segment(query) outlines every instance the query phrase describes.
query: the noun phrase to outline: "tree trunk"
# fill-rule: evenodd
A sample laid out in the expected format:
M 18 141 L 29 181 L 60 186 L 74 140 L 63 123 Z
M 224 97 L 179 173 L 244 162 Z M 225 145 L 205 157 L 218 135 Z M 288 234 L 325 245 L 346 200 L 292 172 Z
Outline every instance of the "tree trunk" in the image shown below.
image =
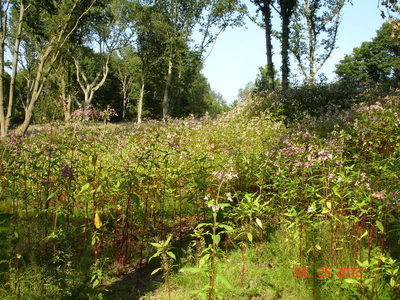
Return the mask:
M 290 17 L 287 13 L 283 13 L 282 16 L 282 47 L 281 51 L 282 63 L 282 69 L 281 67 L 282 75 L 282 88 L 283 90 L 287 90 L 289 86 L 289 71 L 290 73 L 289 64 L 289 35 L 290 31 L 289 27 L 290 21 Z
M 313 85 L 314 83 L 314 66 L 315 50 L 316 42 L 314 39 L 315 35 L 314 34 L 315 27 L 314 29 L 313 15 L 314 15 L 310 9 L 310 5 L 308 1 L 305 1 L 305 11 L 307 26 L 309 54 L 309 72 L 307 80 L 308 85 Z
M 72 97 L 71 95 L 67 95 L 69 96 L 64 100 L 66 101 L 64 109 L 64 116 L 65 122 L 69 122 L 71 119 L 71 109 L 72 101 Z
M 0 61 L 0 137 L 4 137 L 7 135 L 10 123 L 11 118 L 14 99 L 15 83 L 17 73 L 20 42 L 22 30 L 22 23 L 25 11 L 25 7 L 23 1 L 20 1 L 20 6 L 18 23 L 13 52 L 12 68 L 11 75 L 10 86 L 8 98 L 8 102 L 6 115 L 4 109 L 5 102 L 4 93 L 4 55 L 5 41 L 7 30 L 7 17 L 2 18 L 1 21 L 0 55 L 1 56 Z M 8 13 L 7 11 L 3 12 L 2 4 L 0 4 L 0 8 L 3 14 L 5 15 Z
M 61 71 L 62 72 L 60 80 L 60 90 L 61 94 L 60 98 L 63 110 L 64 118 L 64 122 L 69 122 L 71 119 L 71 114 L 72 96 L 69 94 L 67 97 L 67 86 L 64 74 L 65 71 L 67 73 L 67 77 L 69 80 L 70 76 L 70 71 L 63 68 Z
M 25 110 L 25 117 L 23 122 L 16 130 L 16 134 L 20 135 L 24 134 L 29 126 L 33 113 L 34 106 L 39 97 L 47 78 L 49 71 L 53 64 L 53 60 L 55 60 L 57 56 L 55 54 L 46 71 L 45 66 L 49 57 L 53 50 L 52 41 L 46 49 L 42 56 L 39 59 L 39 64 L 37 69 L 35 78 L 28 96 L 27 103 Z
M 25 9 L 23 1 L 20 1 L 20 13 L 18 23 L 18 27 L 15 39 L 13 54 L 12 67 L 10 84 L 9 93 L 7 113 L 5 121 L 5 126 L 6 130 L 8 130 L 10 123 L 12 112 L 13 105 L 14 101 L 15 83 L 17 74 L 18 64 L 18 60 L 20 44 L 22 31 L 22 24 L 25 11 Z
M 125 75 L 122 81 L 122 85 L 123 99 L 123 105 L 122 110 L 123 108 L 122 115 L 123 120 L 125 120 L 126 116 L 127 102 L 128 104 L 127 88 L 126 77 Z
M 143 107 L 144 91 L 145 87 L 144 78 L 142 78 L 142 80 L 140 94 L 137 106 L 137 122 L 139 125 L 142 121 L 142 111 Z
M 274 69 L 272 57 L 272 49 L 273 49 L 272 45 L 271 36 L 272 32 L 271 15 L 271 10 L 270 1 L 266 1 L 268 2 L 264 4 L 264 19 L 265 29 L 266 45 L 267 65 L 268 75 L 267 73 L 268 79 L 268 87 L 271 91 L 275 89 L 274 78 Z
M 93 97 L 93 92 L 92 94 L 88 88 L 85 90 L 84 91 L 84 103 L 85 107 L 90 105 Z
M 4 111 L 4 105 L 5 101 L 4 96 L 4 87 L 3 83 L 4 77 L 4 50 L 5 42 L 4 44 L 5 32 L 5 24 L 3 24 L 3 20 L 1 20 L 2 24 L 0 30 L 1 30 L 0 35 L 1 33 L 0 42 L 0 137 L 5 137 L 7 134 L 8 128 L 6 128 L 5 116 Z
M 282 62 L 282 69 L 281 67 L 282 75 L 282 89 L 286 91 L 289 87 L 289 75 L 290 71 L 289 62 L 289 53 L 290 47 L 289 43 L 290 29 L 290 23 L 292 14 L 297 3 L 297 0 L 280 0 L 280 14 L 282 18 L 282 42 L 281 40 L 282 46 L 281 52 Z
M 172 57 L 170 56 L 168 64 L 168 68 L 167 79 L 164 91 L 164 95 L 162 103 L 163 113 L 163 120 L 165 121 L 167 117 L 168 113 L 169 99 L 169 91 L 172 80 L 172 72 L 173 66 Z
M 126 119 L 127 107 L 129 103 L 130 98 L 129 93 L 131 92 L 132 88 L 131 89 L 132 83 L 130 76 L 126 75 L 127 74 L 123 75 L 120 74 L 121 82 L 122 86 L 123 98 L 123 112 L 122 116 L 124 121 Z
M 16 131 L 16 134 L 19 135 L 25 134 L 27 130 L 30 124 L 30 123 L 33 113 L 34 106 L 40 94 L 41 90 L 41 87 L 38 91 L 34 91 L 31 96 L 31 98 L 27 107 L 25 107 L 25 114 L 23 123 L 19 125 Z

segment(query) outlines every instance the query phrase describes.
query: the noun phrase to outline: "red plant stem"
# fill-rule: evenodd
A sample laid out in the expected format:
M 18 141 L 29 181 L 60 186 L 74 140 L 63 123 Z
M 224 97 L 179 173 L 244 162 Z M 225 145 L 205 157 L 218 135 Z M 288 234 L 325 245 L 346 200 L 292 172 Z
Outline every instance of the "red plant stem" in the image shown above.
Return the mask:
M 245 268 L 245 254 L 246 250 L 245 248 L 244 239 L 242 235 L 242 239 L 241 256 L 242 263 L 241 266 L 241 274 L 240 272 L 241 278 L 241 285 L 242 287 L 244 282 Z
M 210 288 L 209 291 L 208 296 L 208 300 L 213 300 L 214 289 L 215 275 L 215 269 L 216 259 L 215 254 L 216 256 L 215 250 L 216 252 L 216 246 L 213 238 L 212 240 L 212 245 L 210 258 L 211 260 L 211 267 L 209 283 Z M 216 215 L 214 212 L 213 217 L 214 221 L 214 225 L 212 228 L 213 235 L 217 234 L 216 233 Z
M 94 250 L 94 259 L 96 263 L 98 259 L 98 246 L 97 237 L 95 237 Z M 96 214 L 97 208 L 95 205 L 93 208 L 93 219 L 94 219 Z M 96 234 L 97 230 L 96 228 L 94 234 Z

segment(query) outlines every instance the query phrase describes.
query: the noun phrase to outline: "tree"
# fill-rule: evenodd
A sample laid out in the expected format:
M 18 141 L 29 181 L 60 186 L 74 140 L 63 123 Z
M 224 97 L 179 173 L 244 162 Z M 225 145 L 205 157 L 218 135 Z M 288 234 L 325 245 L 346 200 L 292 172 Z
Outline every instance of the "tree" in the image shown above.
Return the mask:
M 49 80 L 53 79 L 58 87 L 58 91 L 56 92 L 59 96 L 59 102 L 60 103 L 56 104 L 61 106 L 63 110 L 64 120 L 66 122 L 70 122 L 71 118 L 73 99 L 76 100 L 76 96 L 78 87 L 75 88 L 75 83 L 73 79 L 73 75 L 75 71 L 72 55 L 71 53 L 63 52 L 58 67 L 52 75 L 53 78 L 49 78 Z
M 78 45 L 75 51 L 81 54 L 81 63 L 78 55 L 74 59 L 76 70 L 76 77 L 84 95 L 84 105 L 87 106 L 91 104 L 94 94 L 105 82 L 109 73 L 110 67 L 110 58 L 113 52 L 125 46 L 129 41 L 131 34 L 127 32 L 129 26 L 123 15 L 125 2 L 120 0 L 113 0 L 105 7 L 103 7 L 99 10 L 97 18 L 86 24 L 86 33 L 83 45 Z
M 32 1 L 33 4 L 27 16 L 26 29 L 26 37 L 30 40 L 28 44 L 33 50 L 35 59 L 29 63 L 34 64 L 32 71 L 33 76 L 29 81 L 28 92 L 24 107 L 25 114 L 23 123 L 17 128 L 16 133 L 21 134 L 25 133 L 30 123 L 34 107 L 40 95 L 52 69 L 59 58 L 63 48 L 77 28 L 82 19 L 92 8 L 96 4 L 97 0 L 86 1 L 82 0 L 63 0 L 65 1 L 53 2 Z
M 274 79 L 274 86 L 280 86 L 280 81 L 276 80 L 275 81 L 275 75 L 271 76 L 270 76 L 269 72 L 270 72 L 268 65 L 264 66 L 266 67 L 260 67 L 259 70 L 259 74 L 258 74 L 254 84 L 254 89 L 257 91 L 262 91 L 271 90 L 270 81 L 271 77 L 273 77 Z M 273 69 L 272 73 L 276 74 L 278 72 L 274 69 Z
M 117 52 L 117 55 L 113 56 L 112 65 L 115 69 L 116 76 L 121 86 L 122 102 L 122 117 L 125 121 L 126 118 L 128 107 L 130 103 L 133 96 L 134 91 L 139 89 L 138 85 L 139 81 L 138 79 L 140 76 L 140 60 L 135 50 L 132 46 L 128 46 L 121 49 Z
M 201 58 L 207 47 L 213 43 L 221 32 L 229 26 L 235 26 L 241 24 L 244 11 L 244 6 L 237 0 L 221 0 L 217 1 L 211 0 L 204 0 L 200 1 L 190 0 L 185 1 L 169 0 L 148 1 L 143 1 L 148 5 L 154 7 L 160 18 L 160 22 L 164 24 L 165 36 L 162 46 L 165 50 L 164 56 L 166 63 L 166 76 L 162 100 L 162 109 L 163 119 L 165 120 L 168 114 L 168 110 L 170 99 L 170 90 L 172 83 L 174 70 L 177 62 L 181 60 L 180 55 L 189 44 L 195 28 L 198 28 L 201 35 L 200 43 L 194 46 Z
M 153 99 L 159 97 L 158 89 L 153 89 L 151 94 L 150 90 L 153 82 L 155 81 L 154 86 L 161 87 L 164 83 L 164 75 L 163 77 L 164 68 L 163 63 L 166 50 L 164 41 L 166 36 L 165 28 L 162 16 L 157 10 L 156 7 L 143 3 L 135 3 L 131 8 L 131 18 L 136 20 L 133 26 L 133 29 L 136 34 L 136 49 L 139 60 L 138 68 L 139 66 L 138 86 L 140 86 L 139 96 L 138 94 L 136 109 L 137 113 L 137 123 L 141 123 L 142 121 L 144 101 L 146 94 L 152 96 Z M 161 106 L 161 102 L 156 102 L 155 106 Z
M 392 26 L 392 37 L 395 38 L 400 38 L 400 22 L 399 18 L 400 10 L 400 2 L 399 0 L 395 0 L 385 1 L 378 0 L 378 6 L 380 10 L 381 14 L 381 16 L 384 20 L 386 17 L 388 21 Z
M 274 0 L 253 0 L 254 4 L 256 4 L 259 10 L 262 12 L 263 16 L 266 44 L 267 66 L 268 73 L 266 71 L 268 82 L 268 89 L 274 90 L 275 86 L 274 85 L 274 67 L 272 57 L 273 52 L 272 41 L 272 16 L 271 11 Z
M 254 83 L 250 81 L 244 87 L 239 89 L 238 91 L 237 102 L 240 102 L 245 101 L 250 97 L 252 92 L 253 92 L 254 88 Z
M 289 79 L 290 69 L 289 64 L 290 34 L 290 24 L 293 13 L 297 3 L 297 0 L 277 0 L 280 7 L 280 11 L 279 12 L 282 19 L 281 36 L 281 49 L 282 65 L 281 69 L 282 73 L 282 89 L 284 90 L 288 89 L 289 85 Z
M 221 0 L 217 1 L 213 0 L 203 0 L 197 2 L 201 3 L 202 11 L 201 17 L 198 24 L 199 33 L 202 38 L 200 43 L 195 48 L 199 55 L 203 57 L 204 61 L 210 53 L 209 51 L 207 55 L 204 55 L 208 47 L 214 44 L 219 36 L 227 27 L 243 26 L 243 17 L 247 12 L 247 7 L 238 0 Z
M 75 64 L 76 76 L 77 81 L 84 95 L 84 106 L 90 105 L 93 99 L 94 93 L 104 84 L 108 74 L 109 70 L 110 53 L 105 54 L 103 53 L 100 54 L 92 52 L 92 49 L 85 49 L 80 51 L 83 52 L 81 60 L 84 60 L 84 62 L 79 62 L 78 59 L 74 59 Z M 89 72 L 83 69 L 91 69 Z M 100 66 L 100 68 L 95 68 Z
M 377 35 L 371 42 L 363 42 L 361 46 L 353 49 L 353 53 L 350 55 L 346 55 L 336 66 L 335 72 L 342 80 L 347 81 L 362 83 L 374 82 L 375 83 L 382 81 L 388 80 L 393 78 L 400 79 L 400 40 L 392 37 L 392 32 L 393 28 L 391 24 L 386 23 L 377 31 Z
M 8 132 L 13 109 L 14 99 L 15 83 L 17 76 L 18 60 L 22 30 L 22 26 L 26 10 L 29 6 L 23 0 L 19 0 L 18 4 L 12 5 L 11 1 L 5 1 L 1 0 L 0 3 L 0 137 L 5 137 Z M 8 99 L 6 100 L 4 92 L 6 75 L 5 72 L 5 63 L 6 41 L 7 38 L 14 39 L 14 46 L 9 49 L 12 54 L 12 60 Z M 16 30 L 14 35 L 9 35 L 10 30 L 9 25 L 10 11 L 14 9 L 18 13 L 18 17 L 16 21 Z M 4 109 L 7 102 L 6 111 Z
M 291 34 L 290 49 L 293 54 L 306 81 L 310 85 L 314 84 L 314 80 L 316 75 L 331 55 L 335 47 L 337 38 L 337 34 L 341 18 L 341 11 L 345 4 L 345 0 L 299 0 L 296 8 L 294 12 L 294 16 Z
M 193 0 L 186 1 L 168 0 L 161 1 L 156 1 L 155 6 L 164 18 L 166 33 L 165 45 L 167 62 L 167 74 L 162 102 L 163 119 L 165 120 L 168 114 L 168 108 L 170 100 L 170 88 L 172 81 L 172 75 L 174 64 L 178 57 L 180 48 L 187 43 L 190 36 L 195 25 L 199 20 L 201 16 L 202 10 L 201 2 Z

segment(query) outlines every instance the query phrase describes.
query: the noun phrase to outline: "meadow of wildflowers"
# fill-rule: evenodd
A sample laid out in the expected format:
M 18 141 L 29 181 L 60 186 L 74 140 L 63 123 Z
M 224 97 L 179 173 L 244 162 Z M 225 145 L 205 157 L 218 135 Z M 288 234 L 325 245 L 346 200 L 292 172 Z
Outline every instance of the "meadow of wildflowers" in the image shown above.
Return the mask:
M 247 282 L 257 282 L 246 273 L 247 251 L 257 249 L 256 264 L 265 265 L 259 250 L 266 244 L 285 249 L 283 257 L 293 269 L 307 267 L 310 274 L 317 274 L 319 268 L 362 268 L 362 278 L 352 276 L 323 278 L 316 277 L 304 284 L 315 298 L 336 299 L 395 299 L 400 296 L 399 246 L 400 222 L 399 212 L 400 190 L 400 100 L 392 97 L 370 105 L 360 105 L 346 111 L 334 110 L 319 118 L 308 118 L 287 128 L 264 114 L 255 117 L 246 114 L 246 104 L 217 118 L 173 120 L 167 122 L 149 121 L 139 126 L 124 124 L 93 125 L 89 124 L 53 125 L 23 137 L 12 136 L 0 144 L 0 297 L 27 299 L 94 299 L 114 296 L 109 283 L 126 274 L 157 266 L 157 259 L 148 262 L 154 251 L 151 242 L 164 240 L 172 234 L 172 251 L 165 248 L 159 257 L 177 258 L 176 265 L 163 269 L 177 271 L 183 267 L 187 247 L 192 248 L 193 260 L 186 258 L 194 267 L 187 269 L 193 274 L 195 266 L 206 280 L 205 286 L 192 280 L 192 288 L 201 297 L 212 299 L 237 297 L 236 284 L 246 290 Z M 228 254 L 236 249 L 241 252 L 236 283 L 228 284 L 231 279 L 222 279 L 218 266 L 230 259 Z M 90 120 L 96 112 L 82 108 L 74 114 L 77 119 Z M 106 119 L 114 113 L 109 111 L 97 116 Z M 274 296 L 282 292 L 276 287 Z M 273 268 L 280 268 L 277 261 Z

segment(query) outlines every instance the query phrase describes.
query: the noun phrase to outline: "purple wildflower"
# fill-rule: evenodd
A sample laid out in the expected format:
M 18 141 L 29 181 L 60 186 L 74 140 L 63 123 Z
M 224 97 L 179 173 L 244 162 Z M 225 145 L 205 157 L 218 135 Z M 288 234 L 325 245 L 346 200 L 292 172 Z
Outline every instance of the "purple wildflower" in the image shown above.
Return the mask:
M 63 178 L 70 178 L 74 176 L 75 172 L 76 171 L 67 165 L 62 165 L 60 166 L 61 170 L 61 174 Z

